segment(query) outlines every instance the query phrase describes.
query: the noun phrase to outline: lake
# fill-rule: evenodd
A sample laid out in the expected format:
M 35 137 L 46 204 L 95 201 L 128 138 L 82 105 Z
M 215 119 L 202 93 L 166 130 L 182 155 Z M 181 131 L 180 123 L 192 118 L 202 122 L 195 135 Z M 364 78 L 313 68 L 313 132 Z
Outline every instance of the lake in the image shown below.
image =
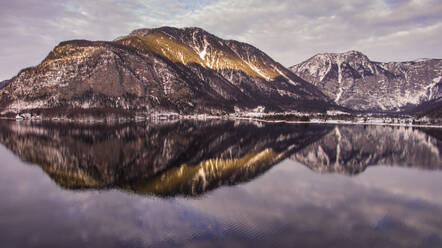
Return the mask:
M 442 129 L 362 125 L 333 125 L 268 123 L 245 121 L 192 121 L 91 125 L 17 121 L 0 121 L 0 247 L 442 247 Z

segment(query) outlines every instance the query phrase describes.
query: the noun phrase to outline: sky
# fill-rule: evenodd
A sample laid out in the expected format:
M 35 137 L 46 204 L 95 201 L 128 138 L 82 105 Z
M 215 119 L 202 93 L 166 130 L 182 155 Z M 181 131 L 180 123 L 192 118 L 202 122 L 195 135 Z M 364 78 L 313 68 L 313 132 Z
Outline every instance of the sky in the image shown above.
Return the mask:
M 421 58 L 442 58 L 442 0 L 290 0 L 193 0 L 70 0 L 47 0 L 0 0 L 0 80 L 8 79 L 17 74 L 23 68 L 39 64 L 50 51 L 61 41 L 73 39 L 102 40 L 112 40 L 139 28 L 152 28 L 164 26 L 187 27 L 200 27 L 224 39 L 233 39 L 249 43 L 257 47 L 285 66 L 290 66 L 301 62 L 318 53 L 329 52 L 344 52 L 350 50 L 358 50 L 368 55 L 370 59 L 382 62 L 411 60 Z

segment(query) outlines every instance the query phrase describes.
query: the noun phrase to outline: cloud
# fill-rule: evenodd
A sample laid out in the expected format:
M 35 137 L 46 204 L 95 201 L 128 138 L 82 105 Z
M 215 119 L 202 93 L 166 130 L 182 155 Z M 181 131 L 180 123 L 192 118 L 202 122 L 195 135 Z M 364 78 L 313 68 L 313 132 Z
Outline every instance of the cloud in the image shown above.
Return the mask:
M 421 33 L 423 29 L 441 24 L 442 20 L 440 13 L 442 9 L 442 4 L 432 1 L 341 1 L 337 0 L 327 1 L 255 1 L 222 1 L 202 8 L 182 18 L 194 24 L 198 24 L 200 20 L 204 20 L 202 26 L 209 30 L 214 30 L 227 37 L 251 43 L 260 48 L 285 65 L 293 65 L 319 52 L 340 52 L 352 49 L 362 50 L 375 59 L 388 61 L 393 60 L 436 56 L 441 57 L 442 53 L 438 45 L 434 44 L 434 40 L 440 40 L 442 34 L 438 31 Z M 404 36 L 391 39 L 388 47 L 381 41 L 398 32 L 408 32 L 408 36 Z M 411 40 L 421 35 L 426 36 L 418 43 Z
M 173 0 L 169 1 L 157 0 L 144 1 L 138 0 L 101 0 L 93 1 L 79 0 L 66 2 L 61 0 L 51 1 L 16 0 L 0 2 L 0 54 L 2 58 L 0 62 L 0 79 L 11 77 L 24 67 L 38 64 L 57 43 L 70 39 L 111 40 L 127 33 L 134 29 L 144 27 L 156 27 L 167 25 L 180 27 L 189 26 L 198 26 L 223 38 L 234 39 L 253 44 L 286 66 L 292 65 L 321 52 L 340 52 L 352 49 L 364 52 L 371 58 L 379 61 L 408 60 L 423 57 L 442 57 L 442 49 L 437 41 L 442 40 L 441 26 L 442 22 L 442 5 L 439 0 L 383 0 L 365 1 L 361 0 L 347 1 L 341 0 L 283 1 L 245 0 L 241 1 L 229 0 Z

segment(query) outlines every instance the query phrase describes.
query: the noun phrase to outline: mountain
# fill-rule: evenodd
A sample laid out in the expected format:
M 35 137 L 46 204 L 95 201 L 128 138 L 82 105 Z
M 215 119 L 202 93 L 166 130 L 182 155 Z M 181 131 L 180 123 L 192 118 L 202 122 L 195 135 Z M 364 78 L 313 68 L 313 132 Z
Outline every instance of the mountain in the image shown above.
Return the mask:
M 405 62 L 395 62 L 385 63 L 372 61 L 365 55 L 356 51 L 350 51 L 345 53 L 330 53 L 318 54 L 307 60 L 289 68 L 296 74 L 305 80 L 310 82 L 319 88 L 339 105 L 357 110 L 368 111 L 396 111 L 409 110 L 422 103 L 427 102 L 442 97 L 442 59 L 423 59 Z
M 0 89 L 4 87 L 8 84 L 9 80 L 3 80 L 5 81 L 1 81 L 0 84 Z
M 135 30 L 128 35 L 109 42 L 99 41 L 73 40 L 59 43 L 39 65 L 22 70 L 0 92 L 0 112 L 4 115 L 13 115 L 20 112 L 29 112 L 43 116 L 86 117 L 90 115 L 143 116 L 160 113 L 221 115 L 230 113 L 255 111 L 274 112 L 300 111 L 305 112 L 323 112 L 336 106 L 316 87 L 303 80 L 258 49 L 248 44 L 219 38 L 199 28 L 183 28 L 161 27 L 163 28 Z
M 382 165 L 408 167 L 417 167 L 421 169 L 442 170 L 442 141 L 439 130 L 428 129 L 428 135 L 425 130 L 421 130 L 403 127 L 374 126 L 370 125 L 366 126 L 357 125 L 355 126 L 337 126 L 329 133 L 319 140 L 308 146 L 290 157 L 294 160 L 300 162 L 314 171 L 322 173 L 337 173 L 351 175 L 359 174 L 370 166 Z
M 2 120 L 0 124 L 0 143 L 13 152 L 22 160 L 38 166 L 60 186 L 69 189 L 96 189 L 117 188 L 141 194 L 152 194 L 160 196 L 179 195 L 198 195 L 224 185 L 232 185 L 251 180 L 260 175 L 282 160 L 319 139 L 328 132 L 331 128 L 312 125 L 271 124 L 247 122 L 217 121 L 195 122 L 197 121 L 132 123 L 112 126 L 100 125 L 87 126 L 62 124 L 51 122 L 19 122 Z

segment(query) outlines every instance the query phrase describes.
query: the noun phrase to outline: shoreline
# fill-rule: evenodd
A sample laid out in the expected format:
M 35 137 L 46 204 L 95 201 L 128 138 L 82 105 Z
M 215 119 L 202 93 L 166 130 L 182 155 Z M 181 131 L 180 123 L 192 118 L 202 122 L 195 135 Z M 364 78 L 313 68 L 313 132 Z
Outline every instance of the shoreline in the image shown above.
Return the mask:
M 365 125 L 386 126 L 411 127 L 416 127 L 437 128 L 442 128 L 442 125 L 437 125 L 417 124 L 394 123 L 388 123 L 366 122 L 351 122 L 343 121 L 345 122 L 337 121 L 326 121 L 322 122 L 314 121 L 315 122 L 309 121 L 299 121 L 277 120 L 268 120 L 262 119 L 246 118 L 241 117 L 236 119 L 245 120 L 258 121 L 268 123 L 279 123 L 300 124 L 319 124 L 340 125 Z
M 39 118 L 19 119 L 7 117 L 0 117 L 0 120 L 5 120 L 21 122 L 42 122 L 65 123 L 94 124 L 101 124 L 105 123 L 110 124 L 122 123 L 137 122 L 137 123 L 150 121 L 159 122 L 164 122 L 186 120 L 208 121 L 213 120 L 229 120 L 233 121 L 237 120 L 248 121 L 253 121 L 267 123 L 276 123 L 299 124 L 311 124 L 334 125 L 363 125 L 386 126 L 409 127 L 434 128 L 442 128 L 442 125 L 437 124 L 433 125 L 429 124 L 420 124 L 398 123 L 365 122 L 358 122 L 339 120 L 320 121 L 317 119 L 313 121 L 295 121 L 279 119 L 269 120 L 254 117 L 240 116 L 231 116 L 227 115 L 223 116 L 219 116 L 207 115 L 203 116 L 199 115 L 179 115 L 179 118 L 131 118 L 93 119 L 80 119 L 58 118 Z

